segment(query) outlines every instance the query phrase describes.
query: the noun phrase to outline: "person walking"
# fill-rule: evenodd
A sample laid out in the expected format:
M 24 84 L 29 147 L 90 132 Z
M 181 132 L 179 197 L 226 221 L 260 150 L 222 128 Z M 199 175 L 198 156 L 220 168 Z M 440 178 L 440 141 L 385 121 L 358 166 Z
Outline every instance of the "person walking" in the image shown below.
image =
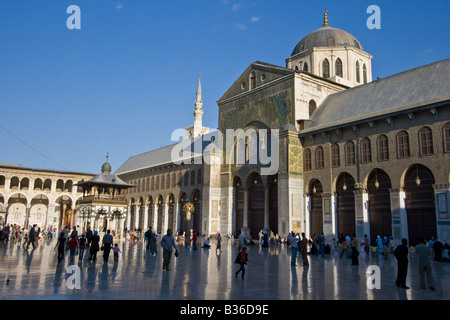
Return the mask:
M 403 242 L 401 244 L 397 246 L 393 253 L 395 257 L 397 260 L 398 269 L 397 276 L 395 284 L 397 288 L 401 288 L 408 289 L 410 288 L 406 285 L 406 280 L 408 268 L 408 252 L 407 239 L 403 238 L 402 238 L 401 242 Z
M 247 248 L 243 246 L 242 251 L 240 251 L 234 262 L 240 265 L 240 267 L 235 274 L 236 278 L 237 278 L 239 273 L 242 271 L 242 277 L 241 275 L 242 280 L 244 280 L 245 274 L 245 265 L 247 264 L 248 260 Z
M 113 241 L 113 236 L 110 234 L 110 230 L 108 229 L 106 233 L 103 237 L 102 244 L 103 244 L 104 256 L 103 254 L 104 262 L 105 263 L 109 262 L 108 261 L 110 252 L 112 247 Z
M 82 234 L 78 241 L 79 249 L 79 261 L 83 261 L 84 251 L 86 247 L 86 239 L 85 234 Z
M 291 231 L 290 235 L 289 233 L 289 240 L 291 248 L 291 266 L 296 266 L 296 260 L 298 248 L 297 240 L 298 242 L 298 240 L 295 234 L 294 235 L 294 231 Z
M 324 253 L 325 238 L 323 233 L 322 233 L 318 236 L 317 241 L 319 249 L 316 253 L 316 256 L 318 256 L 319 252 L 323 257 L 325 256 Z
M 307 252 L 308 240 L 306 237 L 304 231 L 301 236 L 302 236 L 301 242 L 300 244 L 300 248 L 303 264 L 303 266 L 309 266 L 309 262 L 307 256 Z
M 73 235 L 71 237 L 68 245 L 70 253 L 70 260 L 71 262 L 74 261 L 76 253 L 76 250 L 78 246 L 78 242 L 76 237 L 77 236 Z
M 100 238 L 98 234 L 98 231 L 94 231 L 94 235 L 92 236 L 90 248 L 90 255 L 89 260 L 95 262 L 96 262 L 97 256 L 97 254 L 99 250 L 99 246 Z
M 93 234 L 92 230 L 91 229 L 89 225 L 87 228 L 86 234 L 87 246 L 90 246 L 92 240 Z
M 65 236 L 63 232 L 61 232 L 56 245 L 55 247 L 55 251 L 57 247 L 58 249 L 58 254 L 57 259 L 58 257 L 58 263 L 62 261 L 64 258 L 64 254 L 66 246 L 66 240 Z
M 425 278 L 426 273 L 428 285 L 431 290 L 435 290 L 434 284 L 434 280 L 432 276 L 431 256 L 430 252 L 430 248 L 425 245 L 425 239 L 421 238 L 418 245 L 415 246 L 415 251 L 418 257 L 419 262 L 419 266 L 420 286 L 422 289 L 426 289 Z
M 193 250 L 197 250 L 197 241 L 199 233 L 194 230 L 193 233 L 192 241 L 193 245 Z
M 172 230 L 168 228 L 167 233 L 167 234 L 162 237 L 160 244 L 163 249 L 163 271 L 170 271 L 169 267 L 173 250 L 174 248 L 176 257 L 178 254 L 178 252 L 176 247 L 174 238 L 172 234 Z
M 115 264 L 118 263 L 119 252 L 120 254 L 121 250 L 119 248 L 117 243 L 116 243 L 112 250 L 113 250 L 114 256 L 114 262 Z
M 150 252 L 154 257 L 157 253 L 157 241 L 156 234 L 152 231 L 152 227 L 150 227 L 149 230 L 149 248 Z
M 353 238 L 351 242 L 351 252 L 352 264 L 350 265 L 359 265 L 358 257 L 359 255 L 358 246 L 359 248 L 359 242 L 355 234 L 353 234 Z
M 28 243 L 26 249 L 28 249 L 31 243 L 33 247 L 33 249 L 36 248 L 35 239 L 36 241 L 36 233 L 35 226 L 37 225 L 33 225 L 30 229 L 28 237 Z
M 221 247 L 221 243 L 222 239 L 220 234 L 218 231 L 216 239 L 217 240 L 216 251 L 217 254 L 217 251 L 222 252 Z

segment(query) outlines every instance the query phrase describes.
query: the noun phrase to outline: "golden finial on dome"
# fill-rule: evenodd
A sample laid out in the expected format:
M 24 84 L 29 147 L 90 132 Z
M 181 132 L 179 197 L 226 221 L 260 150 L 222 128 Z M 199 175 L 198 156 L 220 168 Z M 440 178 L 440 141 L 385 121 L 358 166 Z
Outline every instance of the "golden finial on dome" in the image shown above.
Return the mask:
M 323 12 L 324 12 L 324 17 L 323 22 L 324 24 L 323 23 L 324 27 L 326 25 L 328 25 L 327 10 L 326 8 Z

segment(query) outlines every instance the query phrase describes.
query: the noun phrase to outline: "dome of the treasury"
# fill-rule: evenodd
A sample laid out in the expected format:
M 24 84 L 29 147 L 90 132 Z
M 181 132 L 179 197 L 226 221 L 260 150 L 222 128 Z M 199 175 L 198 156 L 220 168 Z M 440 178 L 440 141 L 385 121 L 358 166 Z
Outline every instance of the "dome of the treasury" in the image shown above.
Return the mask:
M 325 17 L 323 26 L 319 29 L 310 33 L 301 40 L 294 49 L 291 56 L 310 49 L 314 47 L 353 47 L 363 50 L 362 46 L 358 40 L 352 35 L 346 31 L 329 26 L 327 20 L 326 15 Z

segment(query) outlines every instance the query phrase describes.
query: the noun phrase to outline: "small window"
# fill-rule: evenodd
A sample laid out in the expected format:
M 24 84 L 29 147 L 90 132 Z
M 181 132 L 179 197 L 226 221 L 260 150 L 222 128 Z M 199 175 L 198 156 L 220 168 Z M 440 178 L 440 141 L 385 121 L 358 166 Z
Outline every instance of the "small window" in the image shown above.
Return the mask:
M 188 186 L 189 182 L 189 172 L 185 172 L 184 175 L 184 186 Z
M 363 83 L 366 84 L 367 82 L 367 68 L 365 64 L 363 66 Z
M 419 143 L 420 155 L 423 156 L 429 155 L 433 154 L 433 149 L 432 132 L 430 128 L 426 127 L 425 127 L 419 130 Z
M 380 135 L 377 139 L 378 159 L 378 161 L 388 161 L 389 159 L 389 154 L 388 139 L 386 135 Z
M 336 61 L 335 66 L 336 72 L 336 76 L 341 77 L 342 79 L 343 75 L 343 69 L 342 62 L 340 58 L 339 57 Z
M 411 157 L 410 156 L 409 137 L 407 132 L 405 131 L 400 131 L 397 135 L 397 156 L 399 159 Z
M 198 169 L 197 180 L 197 182 L 200 186 L 202 183 L 202 173 L 201 169 Z
M 256 72 L 253 71 L 251 74 L 250 81 L 250 90 L 254 89 L 256 86 Z
M 316 104 L 314 100 L 310 100 L 309 103 L 309 116 L 311 116 L 311 115 L 314 111 L 316 108 Z
M 368 138 L 364 138 L 361 142 L 361 163 L 369 163 L 372 161 L 371 150 L 371 143 L 369 139 Z
M 196 180 L 195 179 L 195 175 L 196 175 L 195 171 L 192 171 L 191 174 L 191 185 L 195 185 Z
M 350 141 L 351 142 L 347 142 L 344 147 L 345 155 L 345 165 L 347 166 L 356 164 L 355 163 L 355 147 L 354 143 Z
M 443 128 L 443 135 L 444 147 L 444 151 L 445 153 L 449 153 L 450 151 L 450 122 L 449 122 L 445 124 Z
M 316 165 L 316 169 L 323 169 L 324 167 L 324 151 L 322 147 L 317 147 L 315 155 Z
M 339 167 L 340 165 L 340 156 L 339 145 L 335 144 L 331 146 L 331 160 L 332 167 Z
M 308 72 L 309 72 L 308 69 L 308 64 L 305 62 L 303 66 L 303 71 Z
M 322 66 L 323 72 L 323 77 L 325 78 L 329 78 L 330 76 L 330 67 L 328 59 L 325 59 L 323 62 Z
M 306 149 L 304 152 L 304 170 L 307 171 L 312 169 L 311 164 L 311 153 L 310 149 Z

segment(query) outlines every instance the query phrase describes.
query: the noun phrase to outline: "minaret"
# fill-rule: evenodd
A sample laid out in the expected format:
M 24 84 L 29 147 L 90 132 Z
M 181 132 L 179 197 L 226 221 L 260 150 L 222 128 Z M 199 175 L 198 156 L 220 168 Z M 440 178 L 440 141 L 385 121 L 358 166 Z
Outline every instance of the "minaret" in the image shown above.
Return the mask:
M 193 136 L 195 137 L 201 134 L 202 132 L 202 120 L 203 112 L 202 108 L 203 104 L 202 99 L 202 94 L 200 77 L 200 73 L 199 72 L 199 77 L 196 96 L 195 107 L 193 114 L 194 114 L 194 132 Z
M 209 128 L 203 127 L 202 124 L 202 120 L 203 112 L 202 108 L 203 104 L 202 99 L 202 91 L 201 87 L 200 72 L 199 74 L 199 78 L 197 88 L 195 104 L 194 113 L 193 111 L 194 117 L 194 125 L 187 128 L 186 129 L 186 139 L 194 138 L 202 135 L 209 132 Z

